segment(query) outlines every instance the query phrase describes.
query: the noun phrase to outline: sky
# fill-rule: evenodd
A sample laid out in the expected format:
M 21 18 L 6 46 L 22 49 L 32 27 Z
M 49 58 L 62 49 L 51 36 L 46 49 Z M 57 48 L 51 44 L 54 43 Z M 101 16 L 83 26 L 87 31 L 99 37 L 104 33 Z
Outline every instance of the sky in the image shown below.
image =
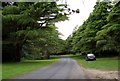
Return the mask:
M 67 3 L 71 9 L 76 9 L 74 10 L 79 9 L 80 11 L 80 13 L 78 14 L 73 14 L 68 17 L 70 17 L 69 20 L 67 20 L 63 22 L 56 23 L 57 28 L 58 26 L 58 31 L 64 35 L 62 35 L 59 37 L 65 40 L 66 39 L 67 39 L 68 36 L 71 35 L 75 27 L 78 26 L 82 25 L 84 21 L 88 18 L 90 13 L 92 12 L 94 8 L 93 8 L 96 3 L 97 0 L 65 0 L 67 1 Z M 66 1 L 64 0 L 60 2 L 65 3 L 64 1 Z

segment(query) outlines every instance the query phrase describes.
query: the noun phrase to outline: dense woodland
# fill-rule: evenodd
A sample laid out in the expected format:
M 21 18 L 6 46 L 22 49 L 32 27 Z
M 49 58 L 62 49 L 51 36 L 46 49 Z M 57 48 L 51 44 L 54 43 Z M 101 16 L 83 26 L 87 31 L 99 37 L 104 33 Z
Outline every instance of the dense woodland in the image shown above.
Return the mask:
M 120 37 L 119 39 L 120 33 L 120 2 L 116 3 L 106 2 L 97 2 L 92 13 L 91 13 L 89 17 L 81 26 L 76 29 L 75 30 L 72 35 L 69 36 L 66 40 L 62 40 L 59 36 L 60 34 L 57 29 L 55 25 L 56 22 L 64 21 L 69 19 L 69 15 L 72 13 L 74 14 L 79 13 L 79 10 L 72 10 L 65 4 L 56 4 L 56 2 L 15 2 L 7 3 L 3 2 L 2 5 L 2 57 L 3 62 L 9 61 L 13 61 L 20 62 L 21 58 L 30 59 L 49 59 L 51 54 L 59 54 L 74 53 L 72 54 L 80 53 L 84 55 L 88 53 L 94 53 L 99 56 L 103 56 L 118 55 L 120 52 Z
M 52 54 L 57 54 L 61 53 L 64 47 L 65 43 L 65 41 L 59 38 L 59 35 L 61 35 L 58 31 L 56 26 L 55 25 L 56 21 L 57 22 L 68 20 L 68 15 L 72 14 L 73 13 L 79 13 L 79 10 L 72 10 L 66 6 L 68 5 L 66 4 L 58 4 L 55 2 L 3 2 L 2 5 L 2 54 L 3 62 L 8 61 L 16 61 L 18 62 L 22 59 L 20 58 L 33 59 L 49 59 L 51 53 Z
M 85 21 L 84 21 L 83 25 L 82 25 L 78 28 L 76 28 L 72 35 L 70 35 L 66 41 L 67 41 L 67 45 L 66 46 L 67 52 L 74 53 L 82 53 L 80 54 L 84 55 L 88 53 L 93 53 L 97 55 L 98 56 L 115 56 L 119 54 L 120 52 L 120 20 L 120 0 L 118 3 L 106 2 L 97 2 L 92 13 L 90 14 L 89 18 Z

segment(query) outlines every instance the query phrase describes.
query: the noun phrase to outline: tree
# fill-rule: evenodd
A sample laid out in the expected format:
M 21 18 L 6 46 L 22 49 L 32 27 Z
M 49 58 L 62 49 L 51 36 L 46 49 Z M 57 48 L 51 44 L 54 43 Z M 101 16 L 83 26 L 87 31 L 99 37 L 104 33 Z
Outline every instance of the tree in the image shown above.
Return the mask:
M 120 52 L 119 48 L 120 50 L 120 44 L 119 41 L 120 43 L 120 38 L 118 37 L 120 34 L 119 29 L 120 31 L 120 26 L 119 22 L 120 24 L 119 18 L 120 20 L 120 13 L 119 15 L 120 11 L 120 7 L 119 4 L 120 6 L 120 1 L 116 4 L 115 4 L 107 18 L 108 23 L 102 27 L 102 30 L 98 32 L 96 38 L 98 39 L 97 44 L 97 45 L 103 49 L 100 50 L 107 50 L 111 51 Z M 117 54 L 119 53 L 115 53 L 113 54 Z
M 113 48 L 115 49 L 117 48 L 113 45 L 117 45 L 119 48 L 119 42 L 118 44 L 119 37 L 116 36 L 119 35 L 119 24 L 118 26 L 119 20 L 118 21 L 119 17 L 119 11 L 118 6 L 113 7 L 113 3 L 109 2 L 97 2 L 92 13 L 90 15 L 88 19 L 84 22 L 82 26 L 81 26 L 74 32 L 73 33 L 70 38 L 67 38 L 72 42 L 68 42 L 69 45 L 71 45 L 71 49 L 69 49 L 75 52 L 81 52 L 83 54 L 92 53 L 99 54 L 103 55 L 103 52 L 111 52 L 112 50 L 113 54 L 112 52 L 113 56 L 115 52 L 114 52 Z M 119 4 L 118 2 L 117 5 Z M 113 19 L 114 17 L 114 21 Z
M 3 22 L 2 21 L 3 26 L 2 30 L 3 32 L 2 36 L 3 40 L 3 61 L 11 60 L 12 61 L 20 61 L 22 49 L 24 44 L 26 43 L 28 38 L 30 37 L 34 37 L 35 34 L 37 34 L 37 38 L 36 41 L 41 35 L 42 34 L 46 34 L 43 30 L 44 28 L 48 28 L 48 31 L 50 25 L 55 23 L 56 22 L 63 21 L 67 19 L 68 19 L 67 14 L 62 12 L 65 11 L 65 6 L 63 5 L 57 5 L 56 2 L 47 2 L 49 3 L 41 2 L 17 2 L 15 3 L 3 6 L 2 16 Z M 47 37 L 51 38 L 47 35 L 45 40 L 47 40 Z M 40 34 L 39 35 L 38 30 L 40 30 Z M 32 31 L 33 31 L 33 33 L 29 33 Z M 11 52 L 11 48 L 12 50 L 14 52 Z M 42 37 L 40 40 L 42 41 Z M 37 29 L 37 33 L 36 31 Z

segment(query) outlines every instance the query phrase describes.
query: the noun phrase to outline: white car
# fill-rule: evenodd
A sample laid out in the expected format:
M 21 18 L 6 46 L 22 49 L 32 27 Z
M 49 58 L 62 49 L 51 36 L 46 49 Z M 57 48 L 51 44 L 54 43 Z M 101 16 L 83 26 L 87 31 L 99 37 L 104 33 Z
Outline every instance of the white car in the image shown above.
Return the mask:
M 94 54 L 87 54 L 86 59 L 86 61 L 92 60 L 96 60 L 96 58 Z

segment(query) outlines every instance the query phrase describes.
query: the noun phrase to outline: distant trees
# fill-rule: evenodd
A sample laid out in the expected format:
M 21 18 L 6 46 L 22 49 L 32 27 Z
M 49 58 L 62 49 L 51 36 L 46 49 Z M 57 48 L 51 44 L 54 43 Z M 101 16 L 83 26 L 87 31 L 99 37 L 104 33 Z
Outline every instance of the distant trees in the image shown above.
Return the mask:
M 69 51 L 83 53 L 81 54 L 94 53 L 98 55 L 100 54 L 101 55 L 105 54 L 108 55 L 107 53 L 111 54 L 112 55 L 117 55 L 119 51 L 120 44 L 119 43 L 119 37 L 118 37 L 120 33 L 119 34 L 120 24 L 120 19 L 119 21 L 120 13 L 120 2 L 119 2 L 115 5 L 114 5 L 110 2 L 97 2 L 92 13 L 90 15 L 88 19 L 84 22 L 82 26 L 81 26 L 74 32 L 73 33 L 67 40 L 67 42 L 69 46 L 67 48 Z

